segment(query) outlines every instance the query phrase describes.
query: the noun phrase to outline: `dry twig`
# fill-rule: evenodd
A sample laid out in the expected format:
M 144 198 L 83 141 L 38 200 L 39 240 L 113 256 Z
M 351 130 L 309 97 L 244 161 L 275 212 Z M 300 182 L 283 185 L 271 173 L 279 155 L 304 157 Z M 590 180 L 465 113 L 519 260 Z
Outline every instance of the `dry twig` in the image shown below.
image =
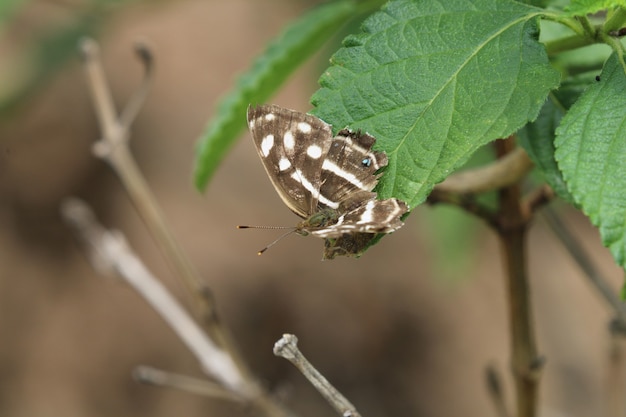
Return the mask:
M 543 216 L 551 230 L 572 258 L 583 272 L 585 276 L 597 291 L 611 307 L 614 311 L 616 316 L 622 323 L 626 323 L 626 306 L 615 293 L 614 289 L 608 284 L 608 280 L 604 277 L 596 267 L 590 257 L 582 246 L 569 230 L 554 210 L 549 207 L 542 212 Z
M 286 416 L 288 412 L 273 401 L 254 379 L 224 327 L 220 324 L 211 292 L 200 277 L 169 229 L 156 201 L 131 154 L 128 144 L 130 125 L 140 111 L 149 90 L 152 78 L 153 62 L 149 49 L 144 45 L 140 45 L 135 49 L 145 68 L 145 78 L 119 118 L 115 110 L 100 58 L 98 45 L 92 39 L 85 39 L 81 44 L 85 68 L 95 110 L 101 127 L 102 137 L 93 147 L 94 154 L 108 163 L 120 178 L 136 208 L 166 259 L 184 283 L 192 301 L 193 310 L 204 328 L 204 333 L 176 301 L 132 253 L 121 236 L 105 231 L 100 227 L 91 227 L 92 231 L 82 233 L 90 238 L 97 237 L 97 241 L 89 240 L 92 247 L 96 244 L 96 252 L 109 258 L 106 263 L 129 282 L 162 316 L 196 356 L 201 363 L 203 369 L 225 387 L 268 416 Z M 76 209 L 77 204 L 70 202 L 68 211 L 85 213 L 88 209 Z M 73 221 L 75 225 L 93 222 L 93 214 L 83 216 L 83 223 Z
M 229 355 L 215 344 L 196 324 L 184 309 L 134 254 L 121 233 L 104 229 L 97 221 L 92 211 L 79 199 L 67 199 L 62 206 L 62 213 L 68 224 L 72 225 L 75 231 L 91 250 L 90 257 L 99 268 L 116 273 L 138 292 L 167 323 L 196 357 L 207 374 L 244 398 L 251 398 L 256 394 L 246 381 Z
M 222 399 L 237 402 L 243 402 L 246 400 L 232 391 L 226 389 L 222 386 L 211 382 L 183 375 L 163 371 L 152 367 L 144 366 L 139 366 L 134 370 L 133 375 L 137 381 L 146 384 L 177 389 L 183 391 L 208 397 Z
M 344 417 L 360 417 L 360 415 L 352 404 L 333 386 L 330 383 L 304 356 L 297 347 L 298 338 L 294 335 L 286 334 L 274 344 L 274 354 L 290 361 L 309 381 L 332 406 Z

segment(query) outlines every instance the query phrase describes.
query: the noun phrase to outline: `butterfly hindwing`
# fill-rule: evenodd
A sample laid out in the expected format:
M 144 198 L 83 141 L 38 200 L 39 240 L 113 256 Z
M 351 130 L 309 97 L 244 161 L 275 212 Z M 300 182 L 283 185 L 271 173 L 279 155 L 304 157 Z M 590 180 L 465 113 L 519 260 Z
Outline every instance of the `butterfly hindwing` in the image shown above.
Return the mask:
M 333 259 L 338 256 L 360 257 L 363 252 L 371 245 L 380 234 L 393 232 L 403 226 L 401 216 L 408 211 L 407 205 L 402 201 L 395 199 L 371 200 L 349 212 L 333 226 L 328 229 L 333 229 L 325 236 L 325 246 L 323 254 L 323 259 Z M 356 227 L 351 227 L 352 223 Z
M 335 201 L 342 202 L 350 197 L 363 196 L 363 200 L 368 200 L 375 197 L 375 194 L 369 195 L 362 192 L 372 192 L 378 181 L 378 171 L 387 164 L 387 156 L 383 153 L 370 150 L 376 141 L 371 135 L 359 131 L 353 132 L 347 129 L 343 129 L 333 139 L 328 153 L 322 165 L 320 193 Z
M 327 238 L 332 237 L 339 237 L 345 234 L 356 233 L 360 232 L 373 234 L 384 233 L 390 233 L 400 228 L 403 224 L 400 218 L 408 209 L 405 203 L 396 199 L 379 200 L 375 199 L 376 194 L 369 192 L 360 192 L 343 202 L 339 211 L 341 214 L 335 223 L 321 230 L 312 231 L 311 233 L 319 237 Z

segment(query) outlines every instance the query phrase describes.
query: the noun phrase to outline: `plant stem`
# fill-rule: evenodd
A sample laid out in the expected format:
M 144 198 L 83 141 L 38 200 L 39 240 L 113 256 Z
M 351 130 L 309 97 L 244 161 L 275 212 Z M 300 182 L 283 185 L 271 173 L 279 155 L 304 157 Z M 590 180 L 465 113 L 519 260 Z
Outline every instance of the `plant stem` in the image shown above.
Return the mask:
M 580 48 L 591 45 L 596 43 L 594 39 L 590 37 L 581 36 L 577 34 L 575 35 L 569 36 L 552 40 L 545 43 L 546 52 L 550 58 L 560 53 Z
M 617 7 L 612 13 L 608 14 L 608 18 L 604 25 L 604 31 L 608 32 L 619 29 L 625 25 L 626 25 L 626 9 L 621 7 Z
M 514 184 L 499 191 L 498 227 L 496 229 L 500 239 L 503 259 L 507 282 L 507 292 L 509 304 L 509 314 L 511 345 L 512 353 L 511 362 L 516 391 L 517 417 L 535 417 L 537 408 L 539 373 L 541 366 L 541 362 L 538 357 L 532 315 L 530 294 L 527 270 L 526 247 L 526 235 L 529 216 L 528 210 L 524 210 L 521 192 L 519 184 Z M 496 147 L 499 157 L 503 157 L 515 149 L 515 141 L 512 137 L 504 140 L 496 141 Z
M 472 194 L 478 194 L 500 189 L 517 183 L 529 173 L 534 166 L 527 153 L 521 148 L 517 148 L 494 162 L 478 168 L 468 169 L 454 174 L 450 176 L 444 181 L 435 187 L 436 191 L 467 195 Z

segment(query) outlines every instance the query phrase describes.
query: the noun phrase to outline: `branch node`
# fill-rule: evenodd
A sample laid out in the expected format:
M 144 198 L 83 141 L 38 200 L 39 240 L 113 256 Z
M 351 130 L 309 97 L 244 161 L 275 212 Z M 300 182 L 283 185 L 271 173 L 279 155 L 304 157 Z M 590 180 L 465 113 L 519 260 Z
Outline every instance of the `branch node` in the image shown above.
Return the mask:
M 534 190 L 527 195 L 524 199 L 522 203 L 522 210 L 527 219 L 528 218 L 539 209 L 543 207 L 551 202 L 555 196 L 555 194 L 552 188 L 546 184 Z
M 504 390 L 502 388 L 502 383 L 501 376 L 494 365 L 488 365 L 485 370 L 485 375 L 488 392 L 496 409 L 497 415 L 500 417 L 508 417 L 510 414 L 507 409 L 505 402 Z
M 523 376 L 525 380 L 531 382 L 536 383 L 540 380 L 541 374 L 545 365 L 546 361 L 546 357 L 541 355 L 533 358 L 528 365 L 527 369 L 525 371 Z
M 99 52 L 99 48 L 97 43 L 92 38 L 84 37 L 79 42 L 79 50 L 82 59 L 86 62 L 92 60 Z
M 610 333 L 614 336 L 626 337 L 626 321 L 623 316 L 624 315 L 619 314 L 610 321 L 609 326 Z
M 276 356 L 279 356 L 289 360 L 294 360 L 298 354 L 301 354 L 297 347 L 298 339 L 295 335 L 289 334 L 285 334 L 280 340 L 275 343 L 273 351 Z

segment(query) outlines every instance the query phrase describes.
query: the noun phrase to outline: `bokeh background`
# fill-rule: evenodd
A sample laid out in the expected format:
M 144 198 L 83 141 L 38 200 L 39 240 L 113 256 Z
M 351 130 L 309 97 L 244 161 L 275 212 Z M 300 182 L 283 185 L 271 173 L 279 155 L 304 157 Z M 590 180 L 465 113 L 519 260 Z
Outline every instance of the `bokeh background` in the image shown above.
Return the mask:
M 367 416 L 495 416 L 485 388 L 484 367 L 490 363 L 502 371 L 508 403 L 512 403 L 505 293 L 497 242 L 492 233 L 475 220 L 473 228 L 458 227 L 458 238 L 443 243 L 437 230 L 453 223 L 433 220 L 440 208 L 418 207 L 402 229 L 360 258 L 321 262 L 322 242 L 314 238 L 289 237 L 259 258 L 255 252 L 276 237 L 272 231 L 237 231 L 236 224 L 293 225 L 297 220 L 273 191 L 247 135 L 243 136 L 225 160 L 203 195 L 191 183 L 195 144 L 220 97 L 233 85 L 235 78 L 286 24 L 314 4 L 306 1 L 204 0 L 113 2 L 67 1 L 17 1 L 0 25 L 0 416 L 161 416 L 248 415 L 240 406 L 180 392 L 139 385 L 130 378 L 133 367 L 142 364 L 202 377 L 194 358 L 146 304 L 121 281 L 103 278 L 94 272 L 59 215 L 59 202 L 71 194 L 88 200 L 105 226 L 122 230 L 137 252 L 174 293 L 182 297 L 182 286 L 174 280 L 112 171 L 89 154 L 99 134 L 76 47 L 51 49 L 62 36 L 92 32 L 101 45 L 105 66 L 118 105 L 122 105 L 140 81 L 142 72 L 132 53 L 132 43 L 141 38 L 152 46 L 157 64 L 153 90 L 133 129 L 132 148 L 177 237 L 216 295 L 220 313 L 259 379 L 302 416 L 334 415 L 333 411 L 288 363 L 272 355 L 272 345 L 285 331 L 297 334 L 304 354 Z M 600 416 L 605 410 L 613 364 L 607 327 L 611 313 L 540 219 L 532 227 L 529 238 L 530 273 L 539 348 L 547 360 L 541 388 L 542 416 Z M 271 102 L 304 111 L 328 56 L 321 53 L 301 69 Z M 573 211 L 559 211 L 618 291 L 622 276 L 587 221 Z M 462 241 L 461 250 L 445 252 Z

